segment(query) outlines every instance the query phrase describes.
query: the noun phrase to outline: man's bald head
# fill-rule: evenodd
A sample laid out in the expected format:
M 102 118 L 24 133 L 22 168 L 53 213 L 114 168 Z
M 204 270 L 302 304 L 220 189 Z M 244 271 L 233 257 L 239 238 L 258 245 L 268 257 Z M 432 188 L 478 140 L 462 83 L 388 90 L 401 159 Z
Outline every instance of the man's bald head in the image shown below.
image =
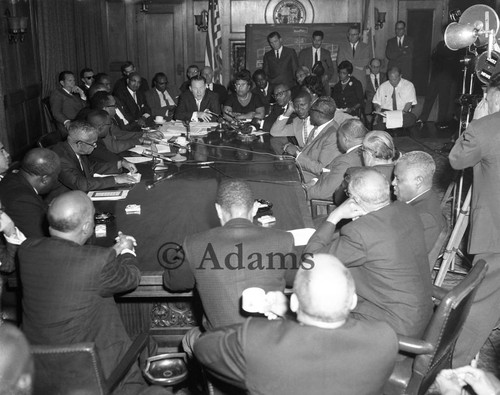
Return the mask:
M 214 72 L 212 68 L 208 66 L 206 66 L 202 68 L 200 72 L 200 75 L 204 77 L 207 82 L 207 83 L 211 83 L 213 79 Z
M 359 204 L 368 212 L 370 212 L 382 207 L 385 205 L 390 203 L 390 187 L 389 182 L 382 173 L 372 168 L 368 168 L 360 168 L 351 174 L 348 186 L 349 193 L 356 201 Z
M 80 233 L 85 224 L 91 223 L 93 231 L 93 224 L 94 208 L 91 200 L 83 191 L 70 191 L 59 196 L 53 200 L 49 207 L 47 216 L 49 222 L 51 236 L 54 231 L 60 234 L 65 234 Z M 85 242 L 92 233 L 91 232 L 85 240 Z
M 39 194 L 44 194 L 50 191 L 58 177 L 61 169 L 61 165 L 59 157 L 56 153 L 51 150 L 43 148 L 36 148 L 27 152 L 21 163 L 21 174 Z
M 310 258 L 312 268 L 308 269 L 300 268 L 297 273 L 294 285 L 294 294 L 292 308 L 297 311 L 297 317 L 300 322 L 314 325 L 342 323 L 346 320 L 351 310 L 355 307 L 357 300 L 354 281 L 348 269 L 334 256 L 325 254 L 318 254 Z M 293 307 L 293 303 L 297 303 L 297 307 Z
M 108 91 L 107 87 L 103 84 L 99 83 L 94 83 L 89 89 L 88 93 L 88 97 L 89 101 L 97 92 L 108 92 Z

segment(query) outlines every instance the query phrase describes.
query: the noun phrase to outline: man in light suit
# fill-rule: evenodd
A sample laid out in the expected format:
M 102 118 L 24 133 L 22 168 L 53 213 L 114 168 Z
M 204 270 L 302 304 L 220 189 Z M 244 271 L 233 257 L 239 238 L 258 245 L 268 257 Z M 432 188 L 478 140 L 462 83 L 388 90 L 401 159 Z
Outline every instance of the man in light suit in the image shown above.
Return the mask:
M 348 189 L 350 198 L 335 209 L 310 239 L 305 251 L 312 254 L 329 253 L 337 257 L 351 272 L 356 283 L 359 302 L 353 312 L 361 319 L 371 320 L 381 320 L 389 323 L 398 334 L 418 337 L 422 335 L 431 317 L 433 308 L 432 297 L 432 286 L 422 223 L 414 208 L 400 202 L 391 203 L 389 183 L 383 174 L 374 169 L 361 168 L 351 174 Z M 357 218 L 344 225 L 336 232 L 336 226 L 341 220 Z
M 119 100 L 124 118 L 131 124 L 136 123 L 142 127 L 146 126 L 147 122 L 152 122 L 151 113 L 151 109 L 147 103 L 144 91 L 140 90 L 141 82 L 142 78 L 137 72 L 133 72 L 128 75 L 125 86 L 119 86 L 115 88 L 114 96 Z
M 312 105 L 309 111 L 310 115 L 310 122 L 314 127 L 309 134 L 302 149 L 292 144 L 288 144 L 284 147 L 284 151 L 296 158 L 296 162 L 303 171 L 304 179 L 306 183 L 317 177 L 322 173 L 324 168 L 340 154 L 337 144 L 337 131 L 339 126 L 334 119 L 336 108 L 333 98 L 324 96 L 317 99 Z
M 412 38 L 406 35 L 406 24 L 402 21 L 398 21 L 395 26 L 395 30 L 396 36 L 388 40 L 385 53 L 389 62 L 387 68 L 388 70 L 395 66 L 399 67 L 404 78 L 411 81 L 412 79 L 412 66 L 414 46 Z
M 221 114 L 221 108 L 217 94 L 207 89 L 205 77 L 199 76 L 195 76 L 191 78 L 189 89 L 180 95 L 178 105 L 175 112 L 174 119 L 182 121 L 199 121 L 206 122 L 215 121 L 217 117 L 208 113 Z
M 366 69 L 373 56 L 371 46 L 368 45 L 360 41 L 360 29 L 358 26 L 354 25 L 349 28 L 347 35 L 347 41 L 342 42 L 339 46 L 337 58 L 337 67 L 342 61 L 347 60 L 353 65 L 353 71 L 352 75 L 361 82 L 364 91 L 366 88 Z
M 334 392 L 345 395 L 365 395 L 382 393 L 384 384 L 391 374 L 397 355 L 397 339 L 393 330 L 384 322 L 365 322 L 354 319 L 349 312 L 357 305 L 356 286 L 351 275 L 338 259 L 330 255 L 318 254 L 305 261 L 311 266 L 299 268 L 290 302 L 290 309 L 297 313 L 297 319 L 270 320 L 253 317 L 241 324 L 217 329 L 201 336 L 194 346 L 194 353 L 210 374 L 231 384 L 246 390 L 251 394 L 270 394 L 277 395 L 300 394 L 321 395 Z M 280 295 L 281 306 L 272 306 L 264 311 L 282 315 L 286 312 L 287 300 L 284 295 Z
M 334 74 L 334 68 L 330 51 L 321 47 L 324 37 L 324 33 L 321 31 L 314 31 L 312 37 L 312 47 L 305 48 L 300 51 L 298 58 L 299 66 L 304 66 L 313 71 L 315 65 L 320 62 L 323 67 L 324 73 L 319 75 L 322 79 L 323 84 L 325 88 L 325 93 L 328 97 L 330 94 L 330 89 L 329 82 L 332 78 Z
M 268 42 L 272 49 L 264 54 L 263 63 L 263 69 L 272 84 L 284 83 L 290 86 L 294 86 L 295 73 L 298 67 L 298 58 L 294 49 L 283 46 L 281 35 L 275 31 L 270 33 L 267 37 Z
M 23 290 L 23 331 L 31 344 L 48 345 L 60 345 L 84 342 L 93 342 L 96 346 L 105 377 L 108 378 L 130 345 L 131 341 L 123 325 L 113 295 L 136 289 L 140 280 L 140 273 L 135 256 L 133 238 L 120 234 L 113 248 L 107 248 L 85 244 L 94 232 L 94 207 L 87 195 L 80 191 L 72 191 L 64 194 L 55 199 L 49 207 L 48 216 L 51 237 L 26 239 L 19 251 L 20 268 Z M 145 383 L 136 363 L 130 370 L 116 393 L 125 394 L 136 394 Z
M 473 264 L 483 258 L 489 266 L 486 276 L 480 285 L 475 295 L 470 313 L 465 322 L 455 348 L 453 366 L 459 367 L 468 364 L 483 345 L 500 317 L 498 306 L 500 306 L 500 251 L 500 232 L 499 228 L 500 220 L 499 200 L 500 192 L 500 141 L 498 131 L 498 126 L 500 122 L 500 74 L 493 74 L 488 87 L 486 99 L 488 106 L 488 115 L 473 121 L 455 144 L 449 155 L 450 164 L 456 170 L 473 167 L 473 182 L 471 206 L 471 215 L 468 248 L 468 252 L 475 255 Z
M 145 94 L 146 101 L 151 110 L 152 117 L 161 116 L 168 120 L 172 119 L 173 111 L 177 104 L 179 93 L 174 87 L 168 85 L 168 81 L 167 76 L 163 73 L 157 73 L 153 78 L 153 88 L 147 91 Z

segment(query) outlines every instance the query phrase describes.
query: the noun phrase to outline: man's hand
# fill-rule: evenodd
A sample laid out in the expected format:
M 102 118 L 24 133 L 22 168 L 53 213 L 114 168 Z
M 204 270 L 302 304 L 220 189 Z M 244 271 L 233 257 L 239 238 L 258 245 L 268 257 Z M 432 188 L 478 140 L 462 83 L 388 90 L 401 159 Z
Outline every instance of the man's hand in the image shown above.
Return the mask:
M 211 118 L 211 115 L 205 112 L 199 111 L 198 110 L 197 115 L 198 119 L 200 119 L 204 122 L 210 122 Z
M 117 255 L 119 255 L 123 250 L 128 249 L 134 251 L 134 247 L 138 245 L 134 237 L 126 235 L 119 231 L 118 235 L 115 239 L 116 243 L 113 247 L 115 250 Z
M 465 366 L 453 370 L 458 378 L 460 380 L 471 386 L 474 390 L 477 395 L 493 395 L 499 393 L 500 389 L 500 382 L 492 373 L 484 371 L 480 369 L 474 368 L 471 366 Z
M 263 313 L 269 320 L 276 319 L 285 315 L 288 310 L 288 299 L 283 292 L 279 291 L 271 291 L 266 294 L 265 299 L 265 304 Z
M 132 163 L 124 159 L 121 164 L 122 166 L 122 168 L 126 169 L 131 173 L 129 174 L 134 174 L 138 171 L 137 170 L 136 166 Z
M 146 133 L 145 132 L 145 137 L 151 140 L 152 139 L 162 140 L 164 137 L 163 133 L 159 131 L 151 131 Z
M 367 212 L 357 204 L 353 198 L 350 198 L 345 201 L 339 206 L 328 216 L 327 220 L 335 225 L 343 219 L 349 219 L 365 215 Z
M 137 183 L 136 179 L 128 174 L 119 174 L 121 175 L 114 176 L 115 183 L 118 184 L 133 184 Z
M 138 125 L 142 127 L 146 127 L 146 120 L 143 118 L 138 118 L 140 119 L 136 119 L 138 120 L 136 121 Z
M 293 156 L 297 156 L 298 152 L 300 152 L 298 147 L 292 144 L 287 144 L 285 147 L 284 152 L 289 154 Z
M 292 102 L 291 100 L 288 104 L 286 109 L 284 113 L 283 112 L 283 116 L 288 117 L 289 117 L 293 114 L 295 110 Z
M 8 215 L 4 212 L 0 212 L 0 232 L 4 233 L 7 237 L 10 237 L 15 234 L 15 227 L 14 223 Z

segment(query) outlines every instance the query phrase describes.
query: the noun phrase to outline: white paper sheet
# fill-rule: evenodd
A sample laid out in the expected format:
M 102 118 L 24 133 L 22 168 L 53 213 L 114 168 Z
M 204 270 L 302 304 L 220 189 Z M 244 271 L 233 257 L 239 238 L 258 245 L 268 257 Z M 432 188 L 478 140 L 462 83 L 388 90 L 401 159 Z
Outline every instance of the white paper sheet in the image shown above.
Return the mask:
M 306 245 L 310 241 L 309 240 L 316 230 L 313 228 L 303 228 L 299 229 L 296 229 L 287 231 L 289 232 L 293 235 L 294 241 L 294 245 L 297 246 L 302 246 Z

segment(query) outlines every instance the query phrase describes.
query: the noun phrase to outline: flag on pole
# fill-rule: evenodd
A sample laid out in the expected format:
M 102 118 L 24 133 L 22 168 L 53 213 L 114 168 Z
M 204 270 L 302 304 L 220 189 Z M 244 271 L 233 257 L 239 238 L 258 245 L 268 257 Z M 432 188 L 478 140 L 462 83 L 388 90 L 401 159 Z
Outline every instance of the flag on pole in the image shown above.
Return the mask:
M 222 44 L 221 29 L 219 7 L 218 0 L 209 0 L 208 21 L 208 29 L 206 39 L 205 61 L 205 65 L 211 67 L 214 71 L 214 81 L 222 84 Z

